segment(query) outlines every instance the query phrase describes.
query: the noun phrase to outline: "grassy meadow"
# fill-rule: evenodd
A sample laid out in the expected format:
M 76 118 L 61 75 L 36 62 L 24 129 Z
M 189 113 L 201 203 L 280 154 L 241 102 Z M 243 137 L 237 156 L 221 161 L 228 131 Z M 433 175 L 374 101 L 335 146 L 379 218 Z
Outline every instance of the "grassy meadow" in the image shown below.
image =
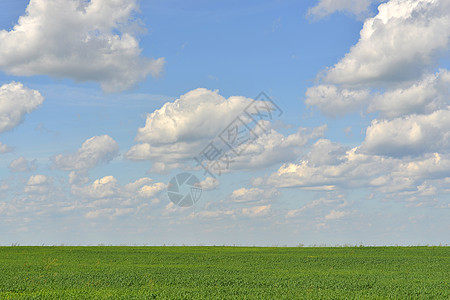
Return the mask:
M 308 247 L 302 248 L 254 247 L 71 247 L 0 247 L 0 299 L 450 299 L 450 247 L 341 247 L 331 248 Z

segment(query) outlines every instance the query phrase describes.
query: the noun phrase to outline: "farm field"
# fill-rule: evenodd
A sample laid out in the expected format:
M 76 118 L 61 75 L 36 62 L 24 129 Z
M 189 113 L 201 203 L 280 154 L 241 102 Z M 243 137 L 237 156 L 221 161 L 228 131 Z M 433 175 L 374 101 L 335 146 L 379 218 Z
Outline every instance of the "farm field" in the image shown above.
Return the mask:
M 343 247 L 329 248 L 227 247 L 66 247 L 0 247 L 0 299 L 450 299 L 450 247 Z

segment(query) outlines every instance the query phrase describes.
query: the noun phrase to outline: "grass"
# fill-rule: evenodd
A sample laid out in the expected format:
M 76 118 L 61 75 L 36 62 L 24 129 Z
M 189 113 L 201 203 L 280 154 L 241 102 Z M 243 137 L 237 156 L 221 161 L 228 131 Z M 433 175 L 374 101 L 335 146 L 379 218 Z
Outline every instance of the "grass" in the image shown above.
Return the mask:
M 352 247 L 330 248 L 210 247 L 0 247 L 0 299 L 214 299 L 450 299 L 450 247 Z

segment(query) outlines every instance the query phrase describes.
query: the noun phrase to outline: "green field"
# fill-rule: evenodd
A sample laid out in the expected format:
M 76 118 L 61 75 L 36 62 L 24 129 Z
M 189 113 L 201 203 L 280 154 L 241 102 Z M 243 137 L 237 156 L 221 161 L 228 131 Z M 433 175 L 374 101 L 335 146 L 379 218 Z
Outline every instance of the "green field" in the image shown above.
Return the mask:
M 214 299 L 450 299 L 450 247 L 361 247 L 313 248 L 209 247 L 0 247 L 0 299 Z

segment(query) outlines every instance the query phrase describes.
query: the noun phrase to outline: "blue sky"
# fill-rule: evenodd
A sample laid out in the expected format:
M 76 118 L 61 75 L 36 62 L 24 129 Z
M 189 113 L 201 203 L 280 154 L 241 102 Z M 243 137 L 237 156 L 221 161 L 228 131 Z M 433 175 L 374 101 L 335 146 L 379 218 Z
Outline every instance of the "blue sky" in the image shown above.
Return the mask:
M 54 0 L 8 1 L 0 2 L 0 204 L 1 244 L 42 245 L 62 244 L 87 245 L 105 244 L 192 245 L 340 245 L 347 244 L 390 245 L 447 244 L 450 227 L 450 133 L 449 87 L 450 5 L 444 0 L 418 0 L 220 1 Z M 239 153 L 222 174 L 206 174 L 193 159 L 239 116 L 260 92 L 265 92 L 282 111 L 281 115 L 259 121 L 255 128 L 262 128 L 252 140 L 233 149 Z M 202 196 L 193 207 L 179 207 L 171 202 L 166 191 L 172 177 L 183 172 L 193 173 L 201 182 Z

